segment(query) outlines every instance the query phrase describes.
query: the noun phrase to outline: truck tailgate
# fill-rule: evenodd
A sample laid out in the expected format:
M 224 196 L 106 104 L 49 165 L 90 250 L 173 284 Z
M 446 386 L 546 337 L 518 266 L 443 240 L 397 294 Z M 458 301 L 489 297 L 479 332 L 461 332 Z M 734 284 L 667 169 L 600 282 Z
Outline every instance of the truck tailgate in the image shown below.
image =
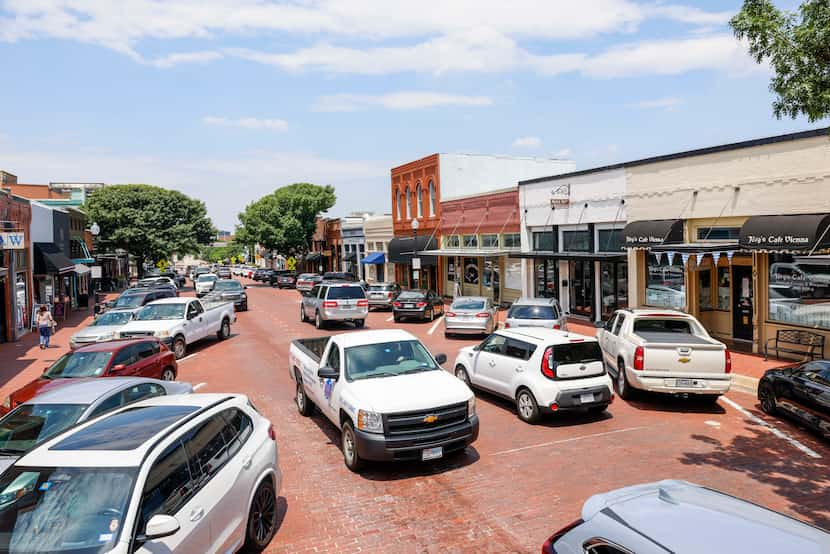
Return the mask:
M 672 333 L 637 333 L 644 341 L 644 365 L 645 371 L 667 372 L 688 375 L 713 374 L 725 374 L 725 348 L 722 344 L 710 341 L 703 337 L 691 335 L 674 336 L 672 341 L 668 340 L 666 336 Z

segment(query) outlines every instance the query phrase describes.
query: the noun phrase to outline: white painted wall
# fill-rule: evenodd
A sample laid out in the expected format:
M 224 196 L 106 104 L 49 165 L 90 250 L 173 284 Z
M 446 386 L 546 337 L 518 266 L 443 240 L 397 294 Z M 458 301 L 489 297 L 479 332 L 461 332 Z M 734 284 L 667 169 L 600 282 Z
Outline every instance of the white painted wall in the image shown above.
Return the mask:
M 49 207 L 35 201 L 31 201 L 31 209 L 32 215 L 30 231 L 31 238 L 31 242 L 39 242 L 52 243 L 54 239 L 53 222 L 53 210 Z

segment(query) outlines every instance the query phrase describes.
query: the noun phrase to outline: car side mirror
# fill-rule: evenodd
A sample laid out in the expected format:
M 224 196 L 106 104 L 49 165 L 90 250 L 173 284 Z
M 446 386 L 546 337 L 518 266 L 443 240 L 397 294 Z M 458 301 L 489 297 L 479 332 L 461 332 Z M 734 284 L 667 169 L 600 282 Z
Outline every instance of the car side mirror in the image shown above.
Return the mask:
M 440 353 L 435 356 L 435 361 L 440 365 L 442 365 L 446 363 L 448 358 L 447 359 L 447 355 L 443 353 Z
M 121 371 L 125 370 L 127 366 L 124 364 L 115 364 L 117 365 L 113 366 L 111 371 Z
M 323 367 L 318 370 L 318 378 L 323 379 L 330 379 L 337 380 L 339 377 L 339 371 L 333 368 L 329 367 Z
M 144 534 L 136 538 L 141 542 L 163 538 L 176 534 L 180 529 L 180 525 L 177 519 L 172 516 L 161 514 L 156 514 L 147 522 Z

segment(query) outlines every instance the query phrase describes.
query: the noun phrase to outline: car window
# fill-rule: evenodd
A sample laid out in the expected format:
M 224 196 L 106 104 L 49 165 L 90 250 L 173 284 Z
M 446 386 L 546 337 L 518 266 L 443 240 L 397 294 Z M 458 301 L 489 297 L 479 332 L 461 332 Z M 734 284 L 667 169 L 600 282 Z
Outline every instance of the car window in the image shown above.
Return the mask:
M 679 318 L 671 318 L 663 319 L 650 318 L 646 319 L 635 319 L 633 333 L 644 332 L 672 333 L 683 334 L 692 334 L 692 329 L 688 320 Z
M 612 314 L 612 315 L 606 322 L 603 327 L 605 331 L 610 332 L 612 332 L 617 318 L 617 314 Z
M 194 492 L 202 488 L 224 465 L 228 459 L 228 449 L 223 434 L 223 430 L 226 425 L 225 419 L 218 414 L 211 417 L 189 433 L 182 439 L 189 457 Z
M 328 355 L 325 366 L 339 371 L 341 369 L 340 360 L 340 351 L 339 347 L 333 343 Z
M 505 355 L 516 359 L 527 360 L 531 357 L 537 346 L 525 342 L 510 338 L 508 338 L 505 347 Z
M 594 341 L 582 342 L 554 345 L 553 348 L 553 358 L 556 363 L 575 364 L 584 364 L 592 362 L 597 362 L 602 360 L 602 354 L 598 343 Z
M 228 451 L 228 456 L 233 457 L 242 447 L 252 433 L 253 427 L 253 421 L 239 409 L 233 409 L 222 412 L 222 416 L 226 419 L 227 425 L 225 428 L 226 440 L 229 446 Z
M 454 301 L 451 306 L 450 310 L 484 310 L 489 309 L 489 305 L 483 301 L 478 299 L 471 299 L 459 299 Z
M 198 314 L 198 309 L 196 303 L 191 303 L 188 305 L 187 312 L 187 319 L 191 319 L 195 318 Z
M 493 334 L 484 341 L 481 346 L 481 350 L 485 352 L 499 354 L 503 354 L 505 349 L 506 341 L 506 337 L 497 334 Z
M 176 441 L 167 448 L 157 459 L 149 471 L 143 490 L 140 516 L 139 529 L 143 530 L 145 523 L 155 515 L 160 514 L 174 516 L 190 498 L 193 493 L 191 485 L 190 472 L 186 450 L 180 441 Z
M 151 357 L 156 354 L 155 343 L 151 342 L 142 342 L 136 346 L 137 355 L 138 359 L 146 359 Z
M 82 414 L 88 407 L 83 404 L 23 404 L 0 419 L 0 449 L 8 451 L 24 453 L 36 445 L 57 434 L 76 423 Z
M 316 285 L 314 286 L 313 286 L 310 292 L 310 295 L 315 298 L 319 296 L 319 291 L 321 287 L 317 285 Z
M 128 366 L 137 362 L 138 360 L 139 345 L 130 345 L 121 349 L 115 356 L 112 363 L 113 366 L 120 365 L 122 364 Z
M 66 354 L 57 361 L 44 372 L 44 376 L 52 378 L 95 377 L 102 375 L 109 362 L 113 355 L 113 352 L 94 352 L 74 351 Z
M 614 335 L 619 335 L 623 324 L 625 320 L 625 315 L 621 313 L 617 316 L 613 332 Z
M 202 305 L 199 301 L 193 301 L 192 304 L 197 314 L 201 314 L 205 311 Z
M 359 286 L 339 286 L 337 287 L 329 287 L 327 298 L 332 300 L 347 299 L 361 299 L 365 298 L 364 290 Z
M 508 318 L 519 319 L 542 320 L 549 320 L 557 318 L 557 313 L 551 305 L 514 305 L 509 309 Z
M 90 414 L 89 418 L 93 418 L 113 410 L 122 406 L 122 393 L 118 392 L 110 396 L 101 402 Z

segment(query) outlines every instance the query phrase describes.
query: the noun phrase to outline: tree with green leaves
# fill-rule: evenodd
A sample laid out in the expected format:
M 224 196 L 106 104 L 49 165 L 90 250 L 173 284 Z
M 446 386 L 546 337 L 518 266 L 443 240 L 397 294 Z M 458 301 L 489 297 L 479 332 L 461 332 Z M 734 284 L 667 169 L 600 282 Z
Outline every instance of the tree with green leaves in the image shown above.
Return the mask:
M 215 263 L 236 263 L 243 258 L 244 249 L 243 246 L 232 241 L 226 245 L 220 246 L 207 246 L 202 248 L 200 256 L 204 260 Z
M 139 268 L 147 261 L 155 262 L 169 258 L 174 251 L 182 254 L 199 252 L 199 245 L 210 241 L 216 232 L 206 213 L 205 204 L 176 191 L 144 184 L 110 185 L 96 191 L 87 201 L 84 208 L 90 221 L 96 222 L 101 229 L 98 239 L 99 249 L 124 249 L 135 257 Z
M 730 22 L 736 36 L 748 41 L 751 53 L 758 63 L 768 60 L 774 73 L 769 87 L 776 96 L 773 105 L 773 112 L 778 119 L 784 116 L 794 118 L 803 114 L 812 122 L 830 117 L 830 0 L 804 0 L 797 13 L 779 10 L 771 0 L 745 0 L 742 9 Z
M 316 229 L 316 219 L 318 215 L 332 207 L 336 201 L 335 189 L 330 185 L 320 186 L 309 183 L 296 183 L 282 187 L 250 204 L 239 215 L 240 224 L 236 231 L 236 240 L 241 243 L 251 245 L 258 243 L 267 249 L 287 253 L 293 249 L 298 252 L 307 251 L 311 238 Z

